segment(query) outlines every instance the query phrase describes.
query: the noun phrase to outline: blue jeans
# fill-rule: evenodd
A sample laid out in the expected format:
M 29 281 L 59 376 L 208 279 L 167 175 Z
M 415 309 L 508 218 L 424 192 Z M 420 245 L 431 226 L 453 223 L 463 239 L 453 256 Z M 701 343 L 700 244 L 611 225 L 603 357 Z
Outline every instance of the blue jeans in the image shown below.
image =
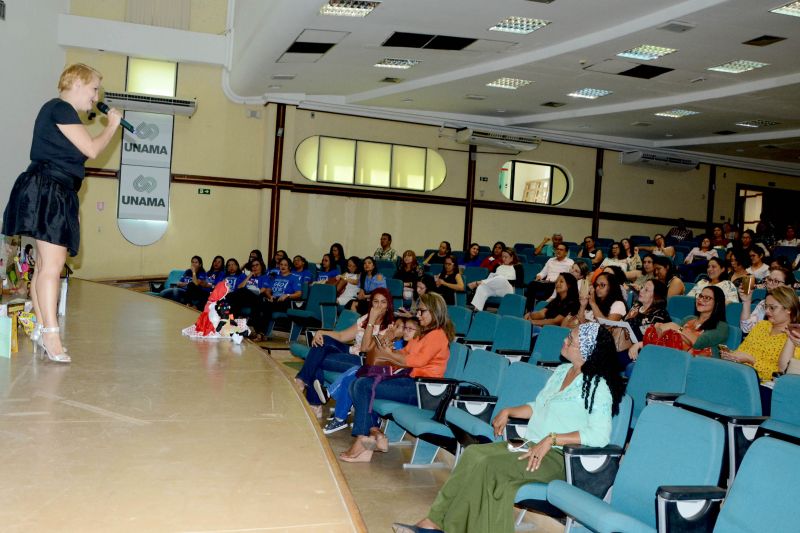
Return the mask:
M 338 392 L 332 395 L 336 402 L 334 412 L 335 417 L 340 420 L 346 420 L 348 416 L 353 403 L 350 390 L 351 389 L 351 385 L 357 378 L 354 374 L 343 379 Z
M 185 303 L 185 298 L 186 290 L 185 288 L 173 287 L 174 288 L 163 289 L 159 294 L 159 296 L 181 303 Z
M 351 395 L 355 410 L 352 436 L 367 435 L 372 427 L 378 427 L 378 415 L 369 411 L 372 389 L 374 378 L 364 377 L 354 381 L 351 387 Z M 376 388 L 375 399 L 385 399 L 415 405 L 417 400 L 415 381 L 409 377 L 401 377 L 381 381 Z
M 296 376 L 307 385 L 306 397 L 310 405 L 320 405 L 319 399 L 311 386 L 316 379 L 323 383 L 325 370 L 337 372 L 342 372 L 353 366 L 361 364 L 360 357 L 349 354 L 349 346 L 328 336 L 323 336 L 323 346 L 313 347 L 309 350 L 302 368 Z

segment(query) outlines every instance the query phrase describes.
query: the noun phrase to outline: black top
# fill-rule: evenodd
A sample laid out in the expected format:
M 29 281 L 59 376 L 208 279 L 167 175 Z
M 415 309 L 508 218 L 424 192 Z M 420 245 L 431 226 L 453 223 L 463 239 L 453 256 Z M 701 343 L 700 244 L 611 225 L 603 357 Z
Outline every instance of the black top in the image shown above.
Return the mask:
M 394 279 L 400 279 L 404 284 L 409 283 L 416 290 L 415 283 L 421 279 L 422 275 L 419 269 L 413 269 L 410 271 L 406 270 L 401 266 L 396 272 L 393 276 Z
M 82 124 L 77 112 L 70 104 L 59 98 L 55 98 L 45 103 L 41 109 L 35 121 L 30 157 L 32 161 L 48 161 L 64 172 L 81 180 L 85 174 L 84 164 L 87 159 L 72 142 L 68 140 L 58 128 L 57 125 Z
M 653 302 L 648 310 L 646 314 L 641 312 L 641 304 L 637 302 L 630 311 L 639 310 L 635 317 L 625 318 L 625 321 L 629 323 L 638 341 L 642 341 L 644 336 L 642 329 L 647 327 L 652 324 L 657 323 L 667 323 L 672 320 L 666 308 L 666 302 Z M 632 313 L 629 311 L 629 315 Z
M 449 305 L 455 305 L 455 290 L 451 288 L 442 285 L 436 288 L 436 291 L 444 298 L 445 302 Z M 455 284 L 457 280 L 455 279 L 458 274 L 458 270 L 449 275 L 443 274 L 445 273 L 440 274 L 440 279 L 445 282 L 451 284 Z
M 550 320 L 559 316 L 565 317 L 569 315 L 577 315 L 580 305 L 580 301 L 571 301 L 567 299 L 562 300 L 557 296 L 547 304 L 545 308 L 545 318 Z

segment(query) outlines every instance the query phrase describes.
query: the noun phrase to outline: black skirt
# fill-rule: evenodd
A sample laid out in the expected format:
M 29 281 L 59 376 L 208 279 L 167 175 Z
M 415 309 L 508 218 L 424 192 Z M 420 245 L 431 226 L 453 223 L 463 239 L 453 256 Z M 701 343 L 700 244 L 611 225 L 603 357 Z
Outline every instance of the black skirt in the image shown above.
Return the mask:
M 3 224 L 2 233 L 9 236 L 22 235 L 61 246 L 67 247 L 70 256 L 78 255 L 80 232 L 78 214 L 79 206 L 77 192 L 81 180 L 67 175 L 47 163 L 34 162 L 16 180 L 3 216 Z

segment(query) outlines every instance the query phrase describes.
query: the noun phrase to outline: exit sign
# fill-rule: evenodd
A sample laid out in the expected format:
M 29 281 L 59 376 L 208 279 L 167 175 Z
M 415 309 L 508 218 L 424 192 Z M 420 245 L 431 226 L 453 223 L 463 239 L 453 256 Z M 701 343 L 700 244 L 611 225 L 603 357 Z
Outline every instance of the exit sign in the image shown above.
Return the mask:
M 211 189 L 207 188 L 198 188 L 198 194 L 201 195 L 210 195 L 211 193 Z

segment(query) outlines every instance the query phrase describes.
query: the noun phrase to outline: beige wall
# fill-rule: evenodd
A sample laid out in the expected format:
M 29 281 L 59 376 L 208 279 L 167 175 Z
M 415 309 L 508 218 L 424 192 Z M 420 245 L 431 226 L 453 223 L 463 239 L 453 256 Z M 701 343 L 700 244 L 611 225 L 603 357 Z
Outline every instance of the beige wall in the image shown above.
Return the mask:
M 737 184 L 746 185 L 753 185 L 763 187 L 774 187 L 778 189 L 800 190 L 800 181 L 797 177 L 771 174 L 739 169 L 720 167 L 717 171 L 714 217 L 715 222 L 720 222 L 723 218 L 732 219 L 734 212 L 736 188 Z M 774 181 L 774 186 L 769 184 Z
M 539 244 L 544 236 L 549 236 L 557 232 L 562 234 L 567 241 L 581 241 L 583 237 L 591 232 L 591 218 L 583 218 L 508 211 L 501 211 L 485 209 L 475 209 L 473 223 L 472 241 L 489 246 L 499 240 L 510 246 L 517 242 Z

